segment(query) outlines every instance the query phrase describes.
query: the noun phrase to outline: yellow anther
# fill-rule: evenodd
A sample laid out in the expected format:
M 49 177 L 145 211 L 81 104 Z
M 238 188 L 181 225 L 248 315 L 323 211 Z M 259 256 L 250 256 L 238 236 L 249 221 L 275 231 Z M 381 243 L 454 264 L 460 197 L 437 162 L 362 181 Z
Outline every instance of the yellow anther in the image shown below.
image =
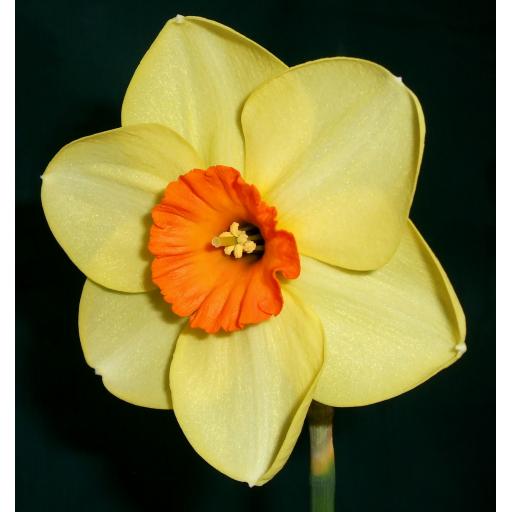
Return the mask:
M 230 226 L 230 231 L 233 236 L 237 237 L 241 233 L 239 229 L 239 223 L 237 222 L 233 222 Z
M 248 235 L 243 231 L 238 232 L 240 233 L 237 237 L 237 243 L 242 245 L 245 244 L 248 240 Z
M 244 248 L 243 245 L 239 244 L 237 244 L 234 248 L 234 257 L 237 259 L 241 258 L 243 255 Z
M 256 245 L 256 241 L 261 241 L 262 239 L 260 235 L 253 235 L 249 236 L 244 229 L 240 229 L 240 224 L 237 222 L 232 222 L 228 231 L 226 231 L 213 238 L 211 242 L 215 248 L 223 248 L 224 253 L 228 256 L 232 255 L 237 259 L 241 258 L 244 254 L 250 254 L 256 251 L 262 251 L 264 247 Z M 247 225 L 243 227 L 247 229 Z
M 253 252 L 256 248 L 256 243 L 252 241 L 249 241 L 245 243 L 243 247 L 245 252 L 249 254 Z

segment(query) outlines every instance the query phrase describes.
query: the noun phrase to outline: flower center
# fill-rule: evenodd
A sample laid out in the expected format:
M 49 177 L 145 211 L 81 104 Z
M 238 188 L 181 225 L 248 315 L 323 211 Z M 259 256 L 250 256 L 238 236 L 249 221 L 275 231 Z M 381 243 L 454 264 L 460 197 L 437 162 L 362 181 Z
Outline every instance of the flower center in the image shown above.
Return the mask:
M 300 261 L 294 237 L 291 233 L 277 229 L 277 210 L 262 200 L 256 187 L 246 183 L 235 169 L 224 166 L 215 166 L 204 170 L 194 169 L 169 184 L 162 200 L 152 211 L 153 223 L 150 236 L 149 250 L 155 257 L 152 266 L 152 278 L 176 315 L 190 317 L 190 326 L 212 333 L 222 330 L 234 331 L 265 320 L 280 313 L 283 303 L 279 278 L 296 279 L 300 272 Z
M 264 241 L 257 227 L 249 223 L 244 223 L 241 227 L 238 222 L 233 222 L 230 226 L 229 230 L 221 233 L 212 239 L 211 243 L 213 247 L 218 248 L 224 247 L 224 253 L 228 256 L 233 256 L 237 259 L 241 258 L 244 254 L 261 253 L 264 251 Z

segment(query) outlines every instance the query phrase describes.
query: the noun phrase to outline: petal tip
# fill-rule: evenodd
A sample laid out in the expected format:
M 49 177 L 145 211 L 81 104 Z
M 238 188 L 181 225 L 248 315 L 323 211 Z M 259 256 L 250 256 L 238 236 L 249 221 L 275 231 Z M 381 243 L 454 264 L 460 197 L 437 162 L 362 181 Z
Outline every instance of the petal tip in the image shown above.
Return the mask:
M 457 358 L 459 358 L 466 353 L 467 349 L 467 345 L 463 342 L 462 342 L 455 345 L 454 350 L 455 350 L 457 354 Z
M 186 19 L 186 17 L 180 14 L 177 14 L 175 17 L 170 20 L 172 22 L 176 24 L 181 24 L 185 23 Z

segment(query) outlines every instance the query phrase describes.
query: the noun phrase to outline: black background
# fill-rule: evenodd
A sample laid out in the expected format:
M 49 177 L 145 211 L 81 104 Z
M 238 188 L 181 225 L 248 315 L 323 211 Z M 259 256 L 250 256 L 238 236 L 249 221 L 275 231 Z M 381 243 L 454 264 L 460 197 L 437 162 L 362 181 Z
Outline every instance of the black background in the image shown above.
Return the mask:
M 494 5 L 481 1 L 271 1 L 245 2 L 99 0 L 77 1 L 31 1 L 17 2 L 16 40 L 17 280 L 16 309 L 16 460 L 17 508 L 21 511 L 139 511 L 164 510 L 219 511 L 229 510 L 308 511 L 308 439 L 304 431 L 286 467 L 267 486 L 251 489 L 216 472 L 190 448 L 171 413 L 140 408 L 120 401 L 107 392 L 82 357 L 77 331 L 78 302 L 84 278 L 55 242 L 45 222 L 40 204 L 40 176 L 51 157 L 70 140 L 119 126 L 122 98 L 135 67 L 167 19 L 179 12 L 212 18 L 232 27 L 263 45 L 290 65 L 338 54 L 375 60 L 403 78 L 422 102 L 427 124 L 427 141 L 420 180 L 411 216 L 441 260 L 458 293 L 468 319 L 468 352 L 461 361 L 420 387 L 393 400 L 363 408 L 336 409 L 335 442 L 337 461 L 337 509 L 345 511 L 481 511 L 494 508 L 494 368 L 495 346 L 494 315 L 494 84 Z

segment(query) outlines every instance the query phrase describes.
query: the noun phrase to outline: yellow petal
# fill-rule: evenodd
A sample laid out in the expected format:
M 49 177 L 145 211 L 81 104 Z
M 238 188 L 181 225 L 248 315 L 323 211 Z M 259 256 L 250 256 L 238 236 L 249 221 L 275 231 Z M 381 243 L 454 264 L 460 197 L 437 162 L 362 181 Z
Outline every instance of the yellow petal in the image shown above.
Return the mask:
M 172 405 L 168 379 L 171 358 L 177 337 L 185 321 L 172 313 L 157 291 L 147 293 L 131 294 L 111 291 L 87 280 L 84 286 L 80 303 L 79 318 L 80 339 L 87 363 L 94 368 L 97 374 L 102 376 L 105 387 L 114 395 L 128 402 L 142 406 L 161 409 L 170 409 Z
M 174 408 L 179 424 L 195 450 L 210 464 L 230 477 L 254 485 L 262 485 L 279 471 L 286 461 L 301 430 L 323 359 L 323 336 L 318 319 L 308 311 L 288 292 L 284 298 L 284 307 L 280 315 L 269 320 L 233 333 L 221 335 L 200 335 L 197 330 L 186 330 L 180 335 L 171 366 L 170 378 Z
M 409 223 L 406 233 L 394 257 L 387 265 L 376 271 L 363 273 L 345 271 L 307 257 L 302 258 L 302 276 L 286 285 L 315 311 L 323 323 L 326 345 L 324 368 L 314 398 L 323 403 L 335 406 L 360 406 L 384 400 L 405 392 L 418 385 L 458 359 L 465 351 L 465 320 L 461 307 L 444 271 L 413 225 Z
M 207 165 L 224 164 L 242 170 L 244 159 L 243 139 L 240 126 L 240 112 L 243 103 L 251 91 L 261 83 L 287 69 L 283 63 L 257 44 L 225 26 L 203 18 L 178 16 L 167 23 L 139 65 L 127 90 L 122 109 L 122 124 L 127 125 L 140 123 L 155 122 L 167 125 L 180 134 L 195 147 Z
M 109 288 L 130 292 L 138 292 L 153 288 L 150 278 L 149 262 L 151 258 L 147 249 L 151 220 L 150 213 L 169 181 L 195 167 L 202 167 L 202 163 L 191 147 L 170 129 L 157 125 L 140 125 L 105 132 L 78 140 L 64 147 L 49 164 L 43 176 L 42 202 L 47 221 L 55 237 L 71 259 L 87 277 Z
M 341 267 L 359 270 L 368 270 L 380 267 L 391 258 L 398 245 L 404 229 L 415 187 L 424 142 L 424 121 L 420 106 L 414 95 L 390 72 L 371 62 L 347 58 L 335 58 L 307 63 L 292 69 L 258 88 L 247 100 L 242 113 L 242 122 L 246 143 L 246 165 L 245 178 L 258 186 L 266 201 L 278 208 L 280 226 L 294 233 L 301 253 Z

